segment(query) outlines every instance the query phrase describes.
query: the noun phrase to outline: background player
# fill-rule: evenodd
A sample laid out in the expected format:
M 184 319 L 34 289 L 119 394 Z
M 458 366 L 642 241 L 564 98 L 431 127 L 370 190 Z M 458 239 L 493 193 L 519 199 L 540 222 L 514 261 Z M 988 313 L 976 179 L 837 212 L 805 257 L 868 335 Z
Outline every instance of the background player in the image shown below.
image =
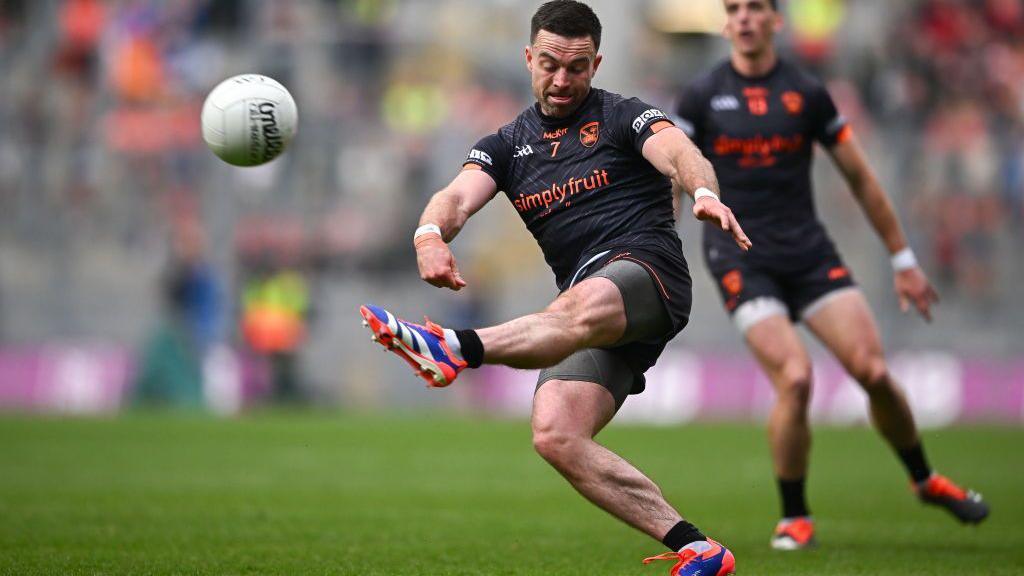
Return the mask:
M 815 139 L 828 151 L 892 257 L 896 291 L 905 312 L 912 304 L 927 321 L 937 296 L 909 248 L 889 198 L 881 188 L 851 130 L 821 83 L 776 55 L 773 38 L 783 25 L 775 0 L 724 0 L 727 16 L 725 35 L 732 43 L 731 57 L 686 89 L 678 100 L 677 121 L 714 165 L 727 201 L 747 227 L 755 248 L 747 252 L 735 248 L 715 226 L 705 226 L 704 254 L 729 312 L 775 388 L 777 398 L 769 419 L 769 439 L 782 502 L 783 519 L 778 523 L 771 545 L 779 549 L 799 549 L 814 544 L 814 526 L 804 497 L 810 442 L 808 408 L 811 391 L 811 361 L 792 323 L 802 320 L 868 394 L 873 423 L 903 461 L 921 501 L 943 506 L 963 522 L 978 523 L 986 517 L 989 510 L 978 494 L 960 488 L 929 466 L 906 399 L 889 372 L 872 313 L 816 216 L 811 190 L 811 158 Z
M 654 363 L 668 341 L 686 325 L 690 309 L 690 279 L 673 218 L 672 183 L 695 195 L 694 216 L 711 221 L 734 239 L 740 251 L 750 245 L 729 209 L 718 200 L 717 182 L 710 164 L 658 108 L 590 87 L 599 65 L 600 23 L 589 6 L 570 0 L 558 0 L 544 4 L 534 15 L 525 56 L 537 102 L 496 133 L 481 140 L 470 153 L 460 174 L 428 203 L 414 238 L 421 278 L 436 286 L 458 290 L 465 286 L 448 245 L 469 218 L 503 190 L 539 244 L 562 292 L 544 311 L 481 330 L 446 330 L 428 320 L 424 326 L 408 323 L 373 305 L 360 310 L 374 337 L 411 364 L 432 386 L 446 386 L 466 367 L 478 367 L 484 362 L 522 368 L 542 368 L 532 415 L 533 441 L 537 451 L 589 500 L 635 528 L 665 543 L 673 552 L 656 558 L 677 560 L 672 574 L 728 574 L 735 563 L 730 552 L 701 533 L 665 501 L 659 488 L 639 470 L 592 439 L 615 415 L 628 394 L 644 390 L 644 372 Z

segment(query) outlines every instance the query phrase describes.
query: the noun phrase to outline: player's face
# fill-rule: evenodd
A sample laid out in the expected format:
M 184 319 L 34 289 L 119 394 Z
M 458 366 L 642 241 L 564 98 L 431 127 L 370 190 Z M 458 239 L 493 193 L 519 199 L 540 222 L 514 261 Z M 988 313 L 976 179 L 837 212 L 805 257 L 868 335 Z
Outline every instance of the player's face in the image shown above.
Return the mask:
M 567 38 L 540 29 L 532 46 L 526 47 L 526 62 L 531 74 L 534 95 L 544 114 L 554 117 L 564 117 L 573 113 L 587 96 L 594 76 L 601 61 L 601 57 L 597 52 L 593 41 L 589 36 L 581 38 Z
M 782 23 L 781 17 L 772 7 L 769 0 L 724 0 L 727 17 L 724 34 L 731 41 L 735 51 L 744 56 L 756 57 L 771 47 L 775 33 L 781 29 Z

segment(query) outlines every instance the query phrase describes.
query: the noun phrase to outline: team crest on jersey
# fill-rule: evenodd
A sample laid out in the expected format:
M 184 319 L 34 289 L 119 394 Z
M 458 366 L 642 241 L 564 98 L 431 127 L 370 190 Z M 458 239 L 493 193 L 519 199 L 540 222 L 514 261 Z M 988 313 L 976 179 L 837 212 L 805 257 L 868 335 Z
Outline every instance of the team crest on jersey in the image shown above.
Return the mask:
M 803 97 L 799 92 L 793 91 L 786 91 L 781 96 L 782 103 L 787 111 L 790 115 L 798 115 L 803 111 L 804 103 Z
M 599 141 L 599 122 L 594 121 L 586 124 L 580 129 L 579 134 L 580 141 L 583 146 L 588 148 L 593 146 Z
M 742 292 L 743 286 L 742 274 L 741 274 L 740 270 L 732 270 L 725 274 L 721 279 L 721 283 L 727 294 L 731 296 L 737 296 Z

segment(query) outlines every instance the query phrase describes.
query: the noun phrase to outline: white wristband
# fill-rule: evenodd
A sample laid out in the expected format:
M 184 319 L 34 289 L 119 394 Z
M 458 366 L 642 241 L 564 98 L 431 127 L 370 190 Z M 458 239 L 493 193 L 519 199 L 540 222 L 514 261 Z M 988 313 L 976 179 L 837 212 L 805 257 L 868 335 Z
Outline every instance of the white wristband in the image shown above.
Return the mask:
M 694 200 L 695 202 L 699 200 L 704 197 L 712 197 L 717 200 L 719 200 L 719 196 L 709 189 L 705 187 L 700 187 L 695 191 L 694 196 Z
M 914 253 L 911 248 L 906 247 L 891 256 L 891 263 L 895 272 L 900 272 L 918 267 L 918 263 Z
M 417 228 L 414 234 L 414 241 L 420 237 L 429 234 L 436 234 L 443 239 L 443 235 L 439 226 L 435 224 L 429 223 L 421 226 Z

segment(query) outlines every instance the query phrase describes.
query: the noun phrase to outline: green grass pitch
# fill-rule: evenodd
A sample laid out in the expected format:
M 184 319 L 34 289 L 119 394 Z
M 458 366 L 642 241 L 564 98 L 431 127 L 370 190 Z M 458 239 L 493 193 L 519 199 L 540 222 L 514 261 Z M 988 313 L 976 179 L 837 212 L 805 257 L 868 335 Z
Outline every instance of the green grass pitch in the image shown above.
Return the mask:
M 137 414 L 113 419 L 0 418 L 0 574 L 45 574 L 532 575 L 665 575 L 670 563 L 641 567 L 641 558 L 661 552 L 662 547 L 588 504 L 532 451 L 527 423 L 423 416 L 382 418 L 320 413 L 272 414 L 223 421 L 200 417 Z M 1024 429 L 964 428 L 927 432 L 926 447 L 939 469 L 983 492 L 993 505 L 993 515 L 981 528 L 963 528 L 942 512 L 924 508 L 912 499 L 897 461 L 871 431 L 859 429 L 820 429 L 815 436 L 810 492 L 822 546 L 808 553 L 773 553 L 766 544 L 778 510 L 763 431 L 759 426 L 705 425 L 666 428 L 613 425 L 598 438 L 649 473 L 688 518 L 736 552 L 739 575 L 1024 575 Z

